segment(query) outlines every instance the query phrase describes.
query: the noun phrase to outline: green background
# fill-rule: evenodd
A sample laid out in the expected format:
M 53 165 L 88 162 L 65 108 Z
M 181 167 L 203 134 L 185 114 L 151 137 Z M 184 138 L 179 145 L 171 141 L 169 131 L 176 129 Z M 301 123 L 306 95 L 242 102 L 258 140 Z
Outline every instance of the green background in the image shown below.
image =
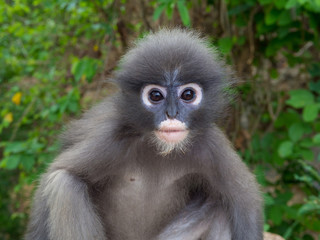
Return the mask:
M 320 70 L 319 34 L 320 30 L 320 0 L 192 0 L 157 0 L 153 1 L 141 0 L 91 0 L 52 1 L 28 0 L 0 0 L 0 240 L 21 239 L 27 222 L 31 198 L 39 176 L 53 159 L 59 147 L 58 136 L 67 122 L 80 116 L 83 109 L 87 109 L 102 98 L 111 94 L 116 89 L 105 80 L 111 77 L 119 59 L 131 45 L 133 41 L 150 31 L 155 31 L 161 27 L 175 27 L 192 28 L 201 32 L 218 50 L 220 54 L 233 68 L 240 81 L 236 88 L 237 98 L 231 103 L 229 117 L 221 124 L 245 162 L 256 175 L 265 199 L 265 230 L 276 233 L 287 239 L 302 240 L 319 240 L 320 218 Z

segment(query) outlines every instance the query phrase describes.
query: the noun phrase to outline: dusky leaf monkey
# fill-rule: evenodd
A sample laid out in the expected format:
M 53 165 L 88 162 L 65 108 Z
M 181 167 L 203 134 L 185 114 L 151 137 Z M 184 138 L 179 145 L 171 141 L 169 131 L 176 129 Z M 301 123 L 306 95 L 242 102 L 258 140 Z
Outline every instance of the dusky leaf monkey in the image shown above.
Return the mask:
M 216 124 L 226 110 L 229 98 L 226 89 L 232 82 L 232 76 L 205 39 L 200 38 L 198 34 L 190 31 L 174 29 L 161 31 L 146 36 L 135 45 L 122 59 L 119 70 L 115 74 L 114 81 L 119 87 L 119 91 L 90 110 L 79 120 L 72 123 L 64 135 L 62 151 L 41 178 L 40 184 L 36 193 L 26 236 L 26 240 L 202 240 L 262 240 L 262 202 L 256 181 Z

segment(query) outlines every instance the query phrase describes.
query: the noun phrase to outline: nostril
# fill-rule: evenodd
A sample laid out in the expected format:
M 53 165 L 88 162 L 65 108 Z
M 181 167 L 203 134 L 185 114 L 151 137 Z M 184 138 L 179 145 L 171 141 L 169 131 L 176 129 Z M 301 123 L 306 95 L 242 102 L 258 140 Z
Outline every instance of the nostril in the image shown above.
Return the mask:
M 172 112 L 168 112 L 167 110 L 166 114 L 169 119 L 173 119 L 176 118 L 177 114 L 178 116 L 178 111 L 174 112 L 176 113 Z

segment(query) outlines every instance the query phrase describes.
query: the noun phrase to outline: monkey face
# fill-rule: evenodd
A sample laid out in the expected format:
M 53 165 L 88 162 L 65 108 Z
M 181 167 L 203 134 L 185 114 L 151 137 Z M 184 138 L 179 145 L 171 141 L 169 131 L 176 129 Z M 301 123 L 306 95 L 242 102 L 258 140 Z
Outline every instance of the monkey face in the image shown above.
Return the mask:
M 190 118 L 190 113 L 199 108 L 202 100 L 202 89 L 197 83 L 190 83 L 182 85 L 172 84 L 163 86 L 152 84 L 144 86 L 141 92 L 141 99 L 143 104 L 148 111 L 152 112 L 154 116 L 155 132 L 156 137 L 161 141 L 168 144 L 178 144 L 185 140 L 189 134 Z
M 154 127 L 153 131 L 154 141 L 160 148 L 162 153 L 168 153 L 175 148 L 184 149 L 189 141 L 187 140 L 190 136 L 190 129 L 192 132 L 192 116 L 201 106 L 203 98 L 203 88 L 197 83 L 189 83 L 185 84 L 175 80 L 179 71 L 175 70 L 172 74 L 167 74 L 167 79 L 166 84 L 162 85 L 152 84 L 146 84 L 142 87 L 140 96 L 142 104 L 147 111 L 152 114 Z

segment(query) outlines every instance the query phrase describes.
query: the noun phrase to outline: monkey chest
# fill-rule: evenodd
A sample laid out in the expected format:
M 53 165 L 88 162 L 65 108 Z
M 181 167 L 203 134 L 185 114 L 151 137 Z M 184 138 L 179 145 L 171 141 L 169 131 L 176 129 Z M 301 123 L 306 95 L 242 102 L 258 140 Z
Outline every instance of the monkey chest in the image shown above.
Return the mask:
M 146 174 L 140 171 L 127 171 L 122 174 L 111 179 L 110 184 L 105 188 L 101 203 L 103 211 L 103 217 L 107 233 L 110 239 L 137 239 L 141 240 L 148 239 L 163 227 L 177 212 L 184 204 L 183 194 L 182 190 L 176 182 L 176 176 L 162 176 L 161 174 L 154 176 Z

